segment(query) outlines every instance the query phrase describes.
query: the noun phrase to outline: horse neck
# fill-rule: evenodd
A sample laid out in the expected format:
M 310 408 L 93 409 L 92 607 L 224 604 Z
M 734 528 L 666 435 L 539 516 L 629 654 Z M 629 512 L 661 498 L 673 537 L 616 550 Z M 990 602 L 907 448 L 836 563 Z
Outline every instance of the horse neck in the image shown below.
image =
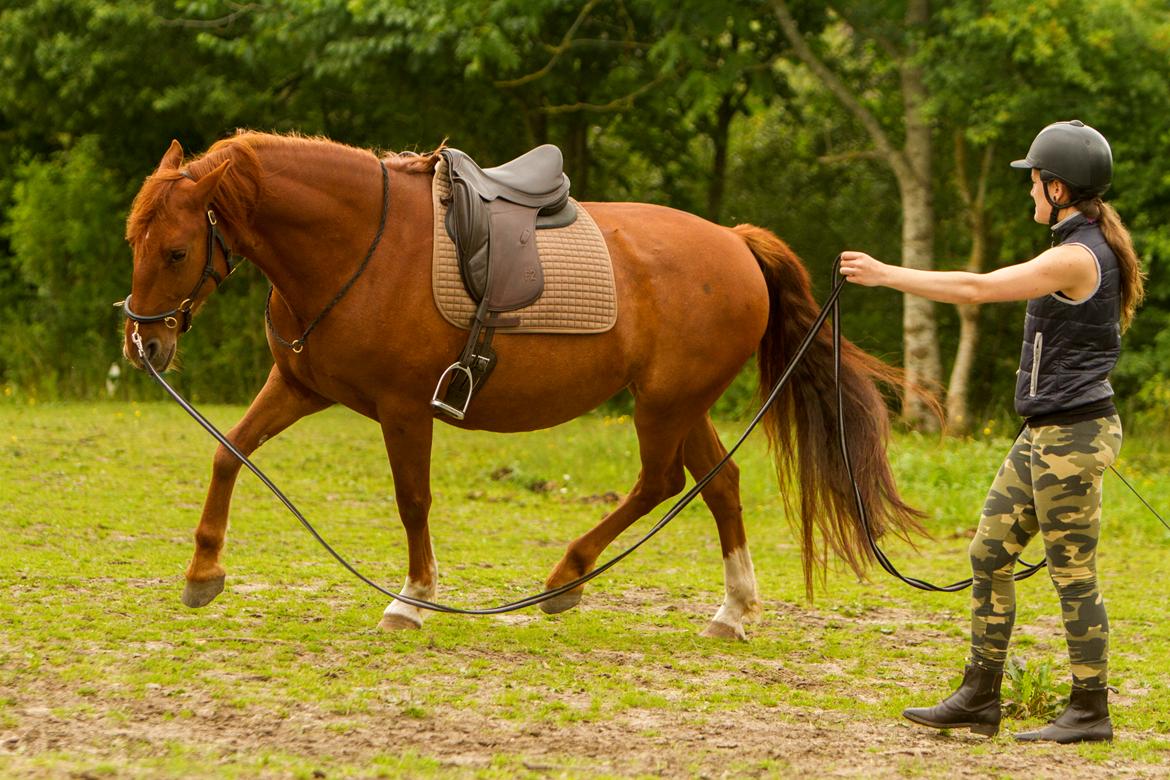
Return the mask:
M 331 143 L 297 141 L 262 149 L 263 194 L 251 219 L 252 238 L 247 256 L 261 269 L 300 318 L 313 317 L 359 267 L 377 228 L 381 209 L 381 175 L 377 161 L 370 153 Z

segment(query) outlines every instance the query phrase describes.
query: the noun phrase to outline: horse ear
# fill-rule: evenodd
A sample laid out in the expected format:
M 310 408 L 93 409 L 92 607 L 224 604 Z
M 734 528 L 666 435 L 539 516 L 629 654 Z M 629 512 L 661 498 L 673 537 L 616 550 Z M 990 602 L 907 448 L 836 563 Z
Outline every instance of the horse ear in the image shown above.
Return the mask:
M 205 206 L 211 202 L 221 182 L 222 178 L 227 171 L 231 164 L 231 160 L 227 159 L 216 168 L 207 174 L 201 177 L 195 184 L 195 195 L 202 203 Z
M 163 157 L 158 167 L 158 171 L 173 170 L 178 168 L 183 158 L 183 151 L 180 143 L 176 140 L 172 140 L 169 148 Z

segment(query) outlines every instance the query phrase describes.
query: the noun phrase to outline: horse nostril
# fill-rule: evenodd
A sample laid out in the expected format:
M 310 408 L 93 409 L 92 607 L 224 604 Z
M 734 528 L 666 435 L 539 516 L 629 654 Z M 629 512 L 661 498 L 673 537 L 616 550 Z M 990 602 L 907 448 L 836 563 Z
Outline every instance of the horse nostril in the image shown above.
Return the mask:
M 155 364 L 155 358 L 161 353 L 161 342 L 157 339 L 151 339 L 144 344 L 144 349 L 147 359 L 151 364 Z

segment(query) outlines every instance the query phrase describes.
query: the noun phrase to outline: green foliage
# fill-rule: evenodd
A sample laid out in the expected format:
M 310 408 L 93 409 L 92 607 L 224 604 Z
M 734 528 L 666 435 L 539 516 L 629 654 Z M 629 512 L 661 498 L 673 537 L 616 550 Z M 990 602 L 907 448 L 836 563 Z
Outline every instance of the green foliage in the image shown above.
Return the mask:
M 173 137 L 194 153 L 240 126 L 327 136 L 371 148 L 429 150 L 444 139 L 493 165 L 544 141 L 561 145 L 578 198 L 666 203 L 726 224 L 752 222 L 776 230 L 807 261 L 819 296 L 827 291 L 831 259 L 847 246 L 897 260 L 900 244 L 899 192 L 888 168 L 872 159 L 870 140 L 857 121 L 793 59 L 769 0 L 434 0 L 278 0 L 257 4 L 226 0 L 9 0 L 0 14 L 0 383 L 38 397 L 94 397 L 120 350 L 116 312 L 105 307 L 129 288 L 128 252 L 117 244 L 131 195 Z M 1075 115 L 1101 128 L 1113 141 L 1118 164 L 1113 196 L 1148 267 L 1148 302 L 1129 334 L 1114 384 L 1134 417 L 1157 421 L 1159 388 L 1170 354 L 1170 172 L 1170 15 L 1159 0 L 1040 0 L 1028 3 L 965 1 L 935 5 L 921 40 L 908 36 L 902 2 L 788 3 L 810 44 L 900 143 L 899 54 L 915 43 L 930 97 L 926 110 L 935 132 L 936 247 L 940 268 L 960 268 L 971 244 L 970 229 L 954 185 L 953 137 L 963 134 L 973 160 L 993 149 L 987 196 L 992 264 L 1015 262 L 1044 248 L 1046 231 L 1027 222 L 1025 184 L 1005 167 L 1044 122 Z M 185 342 L 180 386 L 204 398 L 243 400 L 261 383 L 269 362 L 260 321 L 266 281 L 250 270 L 218 292 Z M 983 418 L 1003 415 L 1018 351 L 1019 312 L 1000 305 L 984 316 L 973 414 Z M 893 363 L 901 352 L 901 296 L 878 289 L 846 294 L 846 334 Z M 750 374 L 737 382 L 721 408 L 738 415 L 755 382 Z M 955 316 L 939 306 L 944 357 L 953 351 Z M 117 393 L 133 397 L 148 385 L 126 371 Z
M 17 305 L 0 313 L 0 375 L 30 390 L 37 389 L 47 397 L 85 397 L 94 395 L 111 361 L 118 360 L 119 343 L 114 337 L 120 318 L 109 304 L 122 296 L 128 253 L 121 237 L 120 215 L 127 197 L 126 186 L 102 166 L 98 137 L 86 135 L 68 151 L 55 154 L 49 160 L 28 162 L 16 170 L 13 204 L 3 229 L 17 260 L 18 289 L 27 291 Z
M 1034 719 L 1051 721 L 1059 714 L 1068 698 L 1069 686 L 1067 682 L 1057 682 L 1050 661 L 1045 660 L 1032 664 L 1010 657 L 1004 669 L 1003 710 L 1005 717 L 1020 719 Z

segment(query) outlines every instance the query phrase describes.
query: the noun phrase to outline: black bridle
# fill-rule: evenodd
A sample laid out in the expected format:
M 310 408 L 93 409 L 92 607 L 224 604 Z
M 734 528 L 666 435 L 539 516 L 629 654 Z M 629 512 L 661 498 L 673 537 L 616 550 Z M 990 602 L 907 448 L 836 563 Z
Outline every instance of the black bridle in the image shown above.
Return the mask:
M 208 223 L 205 264 L 201 275 L 190 293 L 173 309 L 156 315 L 144 315 L 134 312 L 131 307 L 131 295 L 113 305 L 123 309 L 124 316 L 138 324 L 163 322 L 171 329 L 178 328 L 181 334 L 189 331 L 192 324 L 192 313 L 197 297 L 206 281 L 212 278 L 217 289 L 235 270 L 242 257 L 234 253 L 218 228 L 218 220 L 213 209 L 209 208 L 206 213 Z M 346 294 L 366 269 L 381 242 L 387 222 L 390 198 L 389 177 L 386 166 L 379 161 L 382 187 L 381 209 L 378 228 L 360 265 L 334 297 L 309 324 L 300 337 L 290 342 L 281 337 L 273 325 L 270 311 L 273 288 L 270 288 L 265 308 L 266 325 L 276 342 L 298 354 L 302 352 L 309 335 Z M 215 249 L 217 244 L 223 254 L 227 272 L 221 275 L 215 268 Z M 187 171 L 180 171 L 184 177 L 196 181 Z
M 180 333 L 185 333 L 190 330 L 192 323 L 192 311 L 199 294 L 208 279 L 214 280 L 216 290 L 237 268 L 236 256 L 218 228 L 218 220 L 213 209 L 208 208 L 206 215 L 208 226 L 206 236 L 206 257 L 202 273 L 191 291 L 175 308 L 159 314 L 151 315 L 144 315 L 134 312 L 131 307 L 131 293 L 122 301 L 114 304 L 115 307 L 121 307 L 125 316 L 137 324 L 164 322 L 168 328 L 174 329 L 178 328 Z M 218 245 L 224 257 L 227 270 L 222 276 L 215 268 L 216 245 Z M 194 181 L 195 179 L 187 172 L 183 170 L 182 175 Z

